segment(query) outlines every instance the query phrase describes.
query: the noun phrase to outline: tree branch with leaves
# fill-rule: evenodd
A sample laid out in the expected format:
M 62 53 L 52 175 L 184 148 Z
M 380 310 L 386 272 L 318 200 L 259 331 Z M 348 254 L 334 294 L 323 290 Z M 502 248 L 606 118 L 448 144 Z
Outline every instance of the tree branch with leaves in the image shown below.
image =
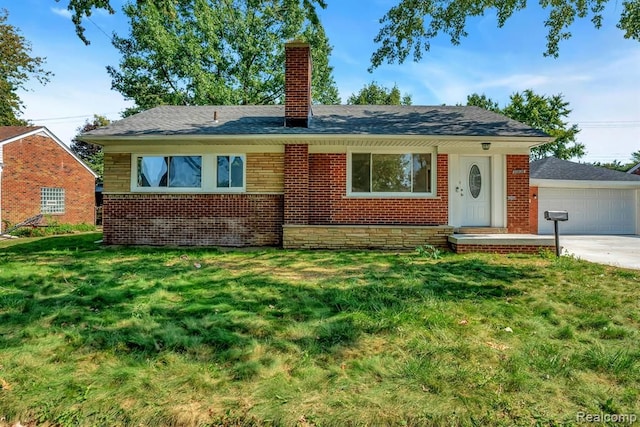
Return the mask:
M 48 83 L 52 73 L 43 68 L 46 58 L 31 56 L 31 44 L 22 36 L 17 28 L 7 23 L 8 11 L 0 8 L 0 125 L 27 125 L 26 121 L 19 118 L 23 107 L 22 99 L 17 95 L 18 90 L 27 90 L 26 84 L 32 77 L 42 84 Z
M 486 0 L 480 1 L 458 0 L 400 0 L 397 5 L 392 7 L 380 21 L 382 27 L 374 40 L 379 46 L 371 58 L 372 69 L 378 67 L 384 63 L 402 63 L 411 55 L 415 61 L 420 61 L 423 54 L 430 50 L 432 40 L 441 34 L 448 36 L 453 45 L 460 45 L 461 39 L 468 36 L 468 19 L 494 13 L 497 18 L 497 25 L 500 29 L 516 13 L 532 7 L 524 0 Z M 612 0 L 539 0 L 539 5 L 549 13 L 544 23 L 547 30 L 547 48 L 543 55 L 555 57 L 559 55 L 561 41 L 571 38 L 570 26 L 578 19 L 590 19 L 595 28 L 599 29 L 603 23 L 603 13 L 605 6 Z M 640 41 L 640 2 L 636 0 L 624 0 L 621 5 L 622 13 L 617 27 L 623 30 L 625 38 Z

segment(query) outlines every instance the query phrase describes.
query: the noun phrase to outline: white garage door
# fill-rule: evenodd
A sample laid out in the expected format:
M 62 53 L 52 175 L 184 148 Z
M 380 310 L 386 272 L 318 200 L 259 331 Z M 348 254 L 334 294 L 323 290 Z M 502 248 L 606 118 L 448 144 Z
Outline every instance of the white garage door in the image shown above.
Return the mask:
M 544 210 L 567 210 L 569 214 L 569 221 L 559 223 L 560 234 L 635 234 L 635 190 L 613 189 L 593 189 L 539 188 L 538 194 L 539 206 L 539 234 L 553 234 L 553 222 L 544 219 Z

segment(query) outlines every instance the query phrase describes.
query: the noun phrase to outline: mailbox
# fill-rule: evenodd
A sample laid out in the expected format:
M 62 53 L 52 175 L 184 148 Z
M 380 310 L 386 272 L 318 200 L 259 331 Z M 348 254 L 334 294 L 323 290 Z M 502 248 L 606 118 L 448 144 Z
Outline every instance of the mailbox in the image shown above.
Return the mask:
M 568 212 L 566 211 L 544 211 L 544 216 L 546 220 L 555 221 L 568 221 Z

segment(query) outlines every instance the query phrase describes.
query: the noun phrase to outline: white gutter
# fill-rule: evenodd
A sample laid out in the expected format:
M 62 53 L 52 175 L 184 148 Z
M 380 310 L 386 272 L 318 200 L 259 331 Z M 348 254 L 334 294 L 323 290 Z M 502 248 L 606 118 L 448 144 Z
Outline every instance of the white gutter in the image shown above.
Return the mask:
M 241 142 L 258 145 L 267 144 L 294 144 L 306 143 L 310 145 L 350 145 L 354 142 L 375 142 L 403 144 L 409 142 L 416 142 L 428 145 L 460 144 L 465 143 L 472 145 L 484 142 L 497 143 L 493 147 L 502 145 L 519 144 L 526 148 L 531 148 L 546 143 L 554 141 L 554 137 L 491 136 L 422 135 L 418 134 L 407 135 L 383 134 L 274 134 L 200 134 L 142 135 L 121 136 L 85 135 L 79 135 L 79 140 L 103 146 L 135 144 L 154 144 L 169 143 L 179 145 L 220 143 L 224 144 L 237 144 Z
M 588 180 L 566 180 L 544 179 L 538 179 L 532 178 L 530 181 L 530 186 L 535 186 L 545 188 L 599 188 L 640 189 L 640 180 L 636 181 L 610 181 Z

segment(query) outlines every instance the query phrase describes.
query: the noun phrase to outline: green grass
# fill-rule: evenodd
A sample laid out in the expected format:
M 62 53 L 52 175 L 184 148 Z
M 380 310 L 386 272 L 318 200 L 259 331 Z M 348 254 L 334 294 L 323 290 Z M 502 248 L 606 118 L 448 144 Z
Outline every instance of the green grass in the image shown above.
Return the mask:
M 577 412 L 596 412 L 639 413 L 640 400 L 640 272 L 592 264 L 567 257 L 471 255 L 371 252 L 187 249 L 102 247 L 97 234 L 0 242 L 0 424 L 91 425 L 466 425 L 558 425 L 575 423 Z

